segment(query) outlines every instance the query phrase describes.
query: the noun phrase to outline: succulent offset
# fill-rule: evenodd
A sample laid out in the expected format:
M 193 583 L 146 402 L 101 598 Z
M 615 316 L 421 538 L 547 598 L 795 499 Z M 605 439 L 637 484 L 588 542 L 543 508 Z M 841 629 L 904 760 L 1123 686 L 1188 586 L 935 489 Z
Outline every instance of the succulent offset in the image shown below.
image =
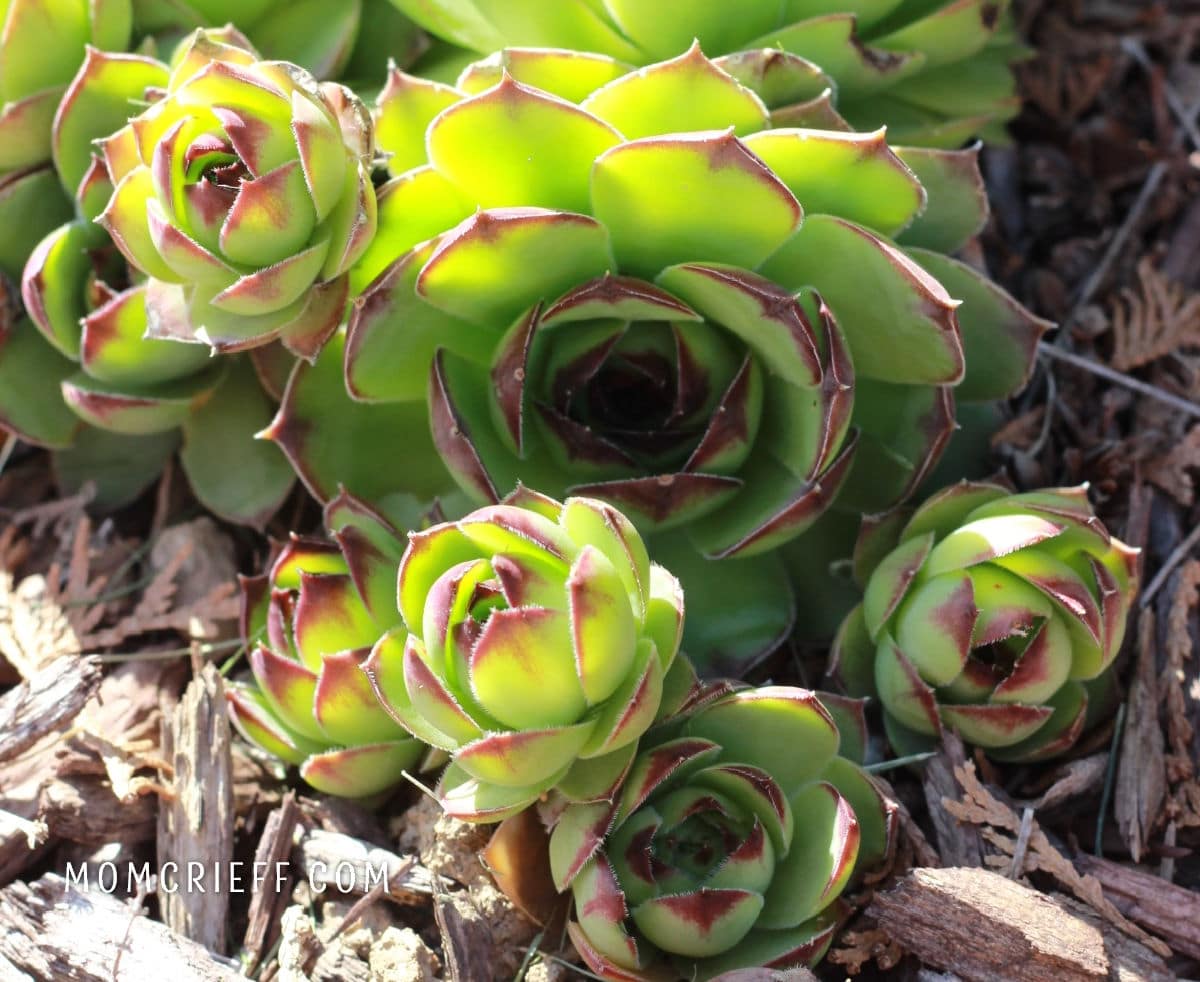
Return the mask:
M 682 629 L 683 598 L 675 578 L 651 561 L 633 525 L 610 505 L 581 497 L 561 503 L 522 488 L 504 503 L 479 509 L 459 520 L 412 533 L 399 572 L 399 605 L 405 626 L 379 643 L 366 667 L 382 705 L 417 737 L 450 753 L 451 762 L 438 788 L 443 807 L 453 816 L 474 821 L 494 821 L 513 814 L 554 788 L 576 800 L 593 800 L 611 794 L 629 767 L 639 738 L 658 714 L 665 676 L 675 659 Z
M 482 53 L 513 46 L 544 46 L 603 53 L 636 67 L 679 55 L 696 38 L 711 54 L 778 51 L 806 59 L 829 76 L 826 86 L 836 98 L 837 115 L 828 107 L 830 92 L 817 92 L 802 99 L 785 90 L 775 90 L 768 105 L 785 118 L 811 100 L 820 101 L 831 119 L 843 118 L 860 130 L 886 125 L 898 141 L 955 148 L 976 133 L 1003 140 L 1003 122 L 1016 114 L 1019 104 L 1010 65 L 1025 54 L 1012 32 L 1008 0 L 781 0 L 673 0 L 651 3 L 640 0 L 392 0 L 432 33 Z
M 1137 582 L 1137 551 L 1112 537 L 1093 513 L 1083 487 L 1052 489 L 1013 494 L 993 484 L 964 482 L 940 492 L 912 512 L 865 523 L 857 555 L 858 574 L 865 587 L 863 603 L 850 614 L 839 633 L 835 655 L 837 671 L 852 691 L 878 693 L 893 746 L 902 751 L 927 744 L 949 727 L 1000 760 L 1044 759 L 1069 749 L 1095 714 L 1088 695 L 1103 690 L 1105 673 L 1119 651 Z
M 723 686 L 694 694 L 681 715 L 670 718 L 647 735 L 619 794 L 612 800 L 568 806 L 549 839 L 551 867 L 557 887 L 573 891 L 576 918 L 568 927 L 576 948 L 590 968 L 604 978 L 624 980 L 710 979 L 724 972 L 751 967 L 791 968 L 815 964 L 823 956 L 842 917 L 839 897 L 857 868 L 869 868 L 886 854 L 891 818 L 878 791 L 856 764 L 839 753 L 839 727 L 818 697 L 805 689 L 777 686 L 730 692 Z
M 973 270 L 944 256 L 977 230 L 986 209 L 973 153 L 889 148 L 882 136 L 790 127 L 775 129 L 759 92 L 782 83 L 809 84 L 808 68 L 790 56 L 763 55 L 776 69 L 764 75 L 696 49 L 633 74 L 608 57 L 559 51 L 513 50 L 467 68 L 456 89 L 395 73 L 380 100 L 376 135 L 396 177 L 381 190 L 379 232 L 352 275 L 365 292 L 356 302 L 345 342 L 346 383 L 363 416 L 427 397 L 434 441 L 456 481 L 479 500 L 497 500 L 522 480 L 553 494 L 583 494 L 611 500 L 648 533 L 684 529 L 695 554 L 729 559 L 767 553 L 800 534 L 834 502 L 851 510 L 879 510 L 904 497 L 926 472 L 953 430 L 953 386 L 967 398 L 998 398 L 1024 384 L 1043 325 Z M 313 487 L 381 481 L 381 466 L 333 466 L 303 442 L 315 429 L 339 426 L 303 405 L 333 401 L 313 395 L 333 374 L 300 366 L 279 416 L 278 441 Z M 401 487 L 411 471 L 397 456 L 393 480 Z
M 405 545 L 403 535 L 384 516 L 347 495 L 327 507 L 326 520 L 334 541 L 291 538 L 266 575 L 243 579 L 242 631 L 256 683 L 231 685 L 226 694 L 234 724 L 252 744 L 300 768 L 300 775 L 317 790 L 348 797 L 367 797 L 396 785 L 429 754 L 429 748 L 409 735 L 378 703 L 362 666 L 379 640 L 400 625 L 395 598 L 396 570 Z
M 248 362 L 241 359 L 214 362 L 203 345 L 178 343 L 191 337 L 183 288 L 155 280 L 145 281 L 130 269 L 105 230 L 93 222 L 114 189 L 108 170 L 94 152 L 94 143 L 125 124 L 131 106 L 167 85 L 168 67 L 150 58 L 90 49 L 59 105 L 51 134 L 58 181 L 75 197 L 77 217 L 50 232 L 31 250 L 20 287 L 28 319 L 17 322 L 0 339 L 0 423 L 28 441 L 58 450 L 60 460 L 96 449 L 99 462 L 81 463 L 84 477 L 97 478 L 99 502 L 112 505 L 132 497 L 154 478 L 182 439 L 182 467 L 205 506 L 233 520 L 259 525 L 273 512 L 292 487 L 293 478 L 279 451 L 252 438 L 271 418 L 274 404 Z M 136 466 L 104 467 L 103 457 L 121 452 L 137 458 Z
M 295 354 L 310 358 L 339 326 L 349 297 L 349 269 L 374 235 L 376 202 L 369 171 L 373 157 L 372 122 L 358 98 L 337 83 L 319 83 L 296 65 L 261 60 L 245 47 L 217 42 L 199 30 L 176 56 L 162 97 L 104 142 L 105 162 L 116 189 L 99 220 L 131 263 L 153 280 L 183 287 L 190 336 L 223 353 L 263 345 L 277 339 Z M 158 308 L 150 301 L 150 336 L 159 336 Z

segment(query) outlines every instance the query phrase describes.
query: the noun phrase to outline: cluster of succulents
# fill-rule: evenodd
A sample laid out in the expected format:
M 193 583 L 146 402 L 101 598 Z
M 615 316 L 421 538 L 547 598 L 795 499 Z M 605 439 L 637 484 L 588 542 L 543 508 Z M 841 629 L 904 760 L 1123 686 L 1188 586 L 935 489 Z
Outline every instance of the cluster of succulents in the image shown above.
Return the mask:
M 406 65 L 428 45 L 420 30 L 384 0 L 341 3 L 332 21 L 326 4 L 171 2 L 12 0 L 0 7 L 0 219 L 6 230 L 0 246 L 0 275 L 19 287 L 24 310 L 0 320 L 0 426 L 30 443 L 52 448 L 62 484 L 95 483 L 97 504 L 114 507 L 138 495 L 175 452 L 200 502 L 230 520 L 258 525 L 274 513 L 294 485 L 292 470 L 277 449 L 253 438 L 272 418 L 295 352 L 309 356 L 340 322 L 347 299 L 346 270 L 373 232 L 372 127 L 366 107 L 347 87 L 315 79 L 348 70 L 382 80 L 388 54 Z M 225 350 L 278 336 L 285 348 L 213 361 L 205 343 Z M 301 62 L 263 61 L 243 32 L 227 23 L 234 16 L 271 55 Z M 361 31 L 363 16 L 377 22 L 371 32 Z
M 685 606 L 677 580 L 651 560 L 632 522 L 609 504 L 580 496 L 561 502 L 522 488 L 503 502 L 402 536 L 388 517 L 343 493 L 325 509 L 330 541 L 293 538 L 281 548 L 267 575 L 243 580 L 243 633 L 254 678 L 227 690 L 231 718 L 250 743 L 299 768 L 302 778 L 321 791 L 360 798 L 378 796 L 409 774 L 445 763 L 436 794 L 447 813 L 470 822 L 502 821 L 540 804 L 554 814 L 548 857 L 557 887 L 576 898 L 571 937 L 588 966 L 608 977 L 711 977 L 733 967 L 807 965 L 820 959 L 843 914 L 837 899 L 855 875 L 885 858 L 893 812 L 858 762 L 866 737 L 852 701 L 785 686 L 742 688 L 731 682 L 701 683 L 679 650 Z
M 891 507 L 913 491 L 941 454 L 955 426 L 955 402 L 1000 399 L 1024 386 L 1043 324 L 973 269 L 947 256 L 977 231 L 987 212 L 974 152 L 888 146 L 885 136 L 777 125 L 763 98 L 784 83 L 807 87 L 812 81 L 800 60 L 771 53 L 712 60 L 695 45 L 677 57 L 633 72 L 609 56 L 545 49 L 510 50 L 468 66 L 453 86 L 394 72 L 378 101 L 376 139 L 394 176 L 379 191 L 378 233 L 351 275 L 362 285 L 343 339 L 294 373 L 272 435 L 319 498 L 343 484 L 368 498 L 410 487 L 412 468 L 403 456 L 381 466 L 373 454 L 350 462 L 339 448 L 389 429 L 392 416 L 425 416 L 437 455 L 458 485 L 477 501 L 497 501 L 522 481 L 550 493 L 598 496 L 621 508 L 668 553 L 687 589 L 715 576 L 710 560 L 726 561 L 765 596 L 749 631 L 720 628 L 741 605 L 716 598 L 689 626 L 688 650 L 706 666 L 745 662 L 787 633 L 790 601 L 778 552 L 833 510 L 858 513 Z M 483 132 L 490 148 L 485 163 L 476 151 Z
M 1137 577 L 1135 552 L 1106 533 L 1079 488 L 1013 493 L 995 484 L 958 484 L 909 509 L 946 452 L 961 405 L 994 403 L 1024 387 L 1046 326 L 959 255 L 988 218 L 974 135 L 996 140 L 1016 107 L 1010 66 L 1023 53 L 997 0 L 669 0 L 301 0 L 0 0 L 0 275 L 19 286 L 20 308 L 0 302 L 0 428 L 52 451 L 63 483 L 96 482 L 100 506 L 134 498 L 176 453 L 199 502 L 230 520 L 261 526 L 300 482 L 323 504 L 327 538 L 291 537 L 263 576 L 244 580 L 243 632 L 251 677 L 229 687 L 229 713 L 246 738 L 325 792 L 379 801 L 407 775 L 442 768 L 435 793 L 447 813 L 472 822 L 544 820 L 555 886 L 575 899 L 569 935 L 592 971 L 611 979 L 711 978 L 731 969 L 815 964 L 844 916 L 839 894 L 888 852 L 890 809 L 863 767 L 866 717 L 853 698 L 705 678 L 740 671 L 788 635 L 828 552 L 852 557 L 864 600 L 847 616 L 834 646 L 834 673 L 850 696 L 877 698 L 892 749 L 911 754 L 952 728 L 997 760 L 1033 761 L 1068 752 L 1105 709 Z

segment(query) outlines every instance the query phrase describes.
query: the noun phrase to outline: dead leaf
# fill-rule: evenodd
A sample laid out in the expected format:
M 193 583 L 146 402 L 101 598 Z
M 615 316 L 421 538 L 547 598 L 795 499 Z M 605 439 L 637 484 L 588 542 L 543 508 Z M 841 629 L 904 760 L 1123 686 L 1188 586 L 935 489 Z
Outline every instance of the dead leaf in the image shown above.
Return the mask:
M 1200 424 L 1191 428 L 1183 439 L 1175 443 L 1168 452 L 1147 462 L 1143 469 L 1145 478 L 1164 490 L 1183 506 L 1191 506 L 1195 499 L 1195 485 L 1191 470 L 1200 470 Z
M 1200 346 L 1200 293 L 1191 291 L 1155 269 L 1151 258 L 1145 257 L 1137 265 L 1138 287 L 1122 289 L 1111 310 L 1111 328 L 1114 340 L 1113 367 L 1125 371 L 1146 364 L 1186 346 Z
M 567 898 L 556 890 L 550 868 L 548 847 L 549 835 L 535 809 L 529 808 L 501 822 L 480 857 L 503 892 L 522 913 L 544 928 L 550 937 L 560 933 L 565 922 Z
M 211 640 L 231 635 L 237 630 L 231 619 L 221 623 L 220 610 L 207 610 L 206 605 L 216 593 L 223 593 L 236 581 L 237 567 L 233 542 L 227 533 L 223 532 L 211 518 L 204 517 L 168 527 L 155 538 L 149 561 L 151 571 L 156 573 L 170 566 L 182 550 L 187 550 L 175 577 L 177 587 L 174 597 L 175 606 L 188 608 L 196 612 L 190 619 L 186 633 L 193 638 Z
M 849 976 L 857 976 L 869 962 L 873 961 L 885 972 L 895 967 L 903 957 L 903 949 L 878 927 L 871 927 L 860 930 L 846 930 L 840 935 L 837 946 L 828 953 L 828 961 L 841 966 Z
M 1102 54 L 1089 60 L 1073 59 L 1049 53 L 1018 67 L 1024 95 L 1056 123 L 1068 125 L 1078 118 L 1099 96 L 1110 76 L 1115 61 L 1111 55 Z
M 1046 791 L 1030 803 L 1036 810 L 1044 810 L 1065 804 L 1085 795 L 1098 791 L 1102 785 L 1107 771 L 1108 761 L 1108 752 L 1103 752 L 1070 761 L 1061 768 Z
M 45 576 L 33 575 L 16 584 L 11 573 L 0 570 L 0 652 L 24 678 L 28 678 L 62 654 L 80 652 L 80 644 L 69 619 L 62 609 L 50 598 Z

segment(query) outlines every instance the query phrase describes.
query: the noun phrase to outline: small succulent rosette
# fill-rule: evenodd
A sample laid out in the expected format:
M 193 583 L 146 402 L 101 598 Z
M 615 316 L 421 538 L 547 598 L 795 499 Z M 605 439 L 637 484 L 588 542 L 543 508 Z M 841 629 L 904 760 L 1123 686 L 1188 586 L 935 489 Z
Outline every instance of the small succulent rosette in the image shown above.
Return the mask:
M 104 142 L 105 159 L 115 190 L 99 220 L 131 263 L 151 278 L 182 287 L 186 297 L 191 339 L 223 352 L 260 346 L 277 339 L 298 356 L 312 357 L 340 324 L 349 298 L 348 270 L 374 236 L 377 204 L 370 176 L 373 154 L 372 122 L 364 106 L 345 86 L 318 82 L 304 70 L 285 62 L 264 61 L 243 46 L 220 43 L 199 30 L 175 57 L 162 97 Z M 151 308 L 151 336 L 156 336 L 157 317 Z
M 652 3 L 626 0 L 392 0 L 434 35 L 485 54 L 506 47 L 551 47 L 606 54 L 635 67 L 678 56 L 696 38 L 711 54 L 736 56 L 765 50 L 804 60 L 827 73 L 823 96 L 812 96 L 831 115 L 863 130 L 885 125 L 900 141 L 953 148 L 977 133 L 1004 140 L 1003 123 L 1020 109 L 1010 65 L 1027 53 L 1015 38 L 1007 0 L 748 0 L 674 0 Z M 801 101 L 784 87 L 777 87 L 775 109 L 786 113 Z M 829 105 L 835 95 L 837 114 Z
M 822 958 L 845 912 L 839 897 L 857 871 L 870 869 L 887 855 L 895 814 L 854 759 L 863 744 L 862 715 L 823 704 L 814 692 L 778 685 L 738 690 L 718 683 L 687 700 L 684 709 L 647 733 L 621 790 L 611 800 L 571 804 L 562 813 L 550 837 L 550 864 L 556 886 L 573 892 L 575 920 L 568 925 L 572 941 L 589 968 L 603 978 L 619 980 L 707 980 L 730 970 L 758 967 L 782 969 L 813 965 Z M 838 722 L 856 731 L 841 737 Z
M 630 522 L 610 505 L 580 497 L 559 503 L 522 487 L 504 503 L 475 510 L 464 518 L 412 534 L 399 573 L 400 608 L 406 626 L 378 643 L 366 668 L 381 702 L 412 734 L 452 755 L 438 790 L 443 806 L 450 815 L 469 821 L 496 821 L 519 811 L 555 787 L 576 799 L 610 795 L 627 771 L 639 740 L 659 711 L 665 677 L 678 651 L 683 619 L 683 596 L 672 574 L 649 561 L 644 544 Z
M 395 597 L 396 571 L 405 544 L 402 534 L 382 515 L 347 495 L 328 505 L 325 518 L 334 542 L 292 537 L 265 576 L 243 579 L 243 633 L 255 682 L 230 685 L 226 695 L 233 723 L 248 741 L 272 755 L 299 767 L 301 777 L 319 791 L 347 797 L 366 797 L 388 790 L 402 781 L 403 772 L 435 762 L 429 749 L 396 723 L 379 705 L 362 666 L 379 638 L 400 626 Z
M 834 671 L 853 693 L 877 693 L 893 748 L 903 753 L 929 746 L 948 727 L 998 760 L 1042 760 L 1068 750 L 1100 710 L 1108 686 L 1106 672 L 1119 651 L 1138 582 L 1137 551 L 1111 536 L 1090 508 L 1085 487 L 1049 489 L 1016 494 L 994 484 L 964 482 L 941 491 L 912 512 L 865 522 L 856 553 L 856 571 L 865 588 L 864 600 L 844 621 L 835 646 Z
M 106 231 L 94 222 L 113 192 L 113 182 L 94 144 L 126 123 L 130 105 L 144 101 L 168 84 L 169 67 L 151 58 L 89 48 L 56 113 L 51 136 L 58 181 L 75 199 L 75 217 L 50 231 L 30 251 L 20 280 L 26 318 L 0 331 L 0 424 L 31 443 L 54 449 L 61 469 L 96 483 L 99 504 L 116 506 L 138 495 L 177 449 L 189 483 L 204 506 L 233 521 L 261 526 L 289 493 L 295 478 L 279 450 L 252 437 L 270 421 L 278 395 L 245 358 L 213 360 L 201 345 L 178 343 L 191 339 L 186 296 L 181 286 L 146 279 L 130 267 Z M 228 30 L 210 33 L 212 40 L 245 41 Z M 129 458 L 129 466 L 113 467 L 112 458 Z

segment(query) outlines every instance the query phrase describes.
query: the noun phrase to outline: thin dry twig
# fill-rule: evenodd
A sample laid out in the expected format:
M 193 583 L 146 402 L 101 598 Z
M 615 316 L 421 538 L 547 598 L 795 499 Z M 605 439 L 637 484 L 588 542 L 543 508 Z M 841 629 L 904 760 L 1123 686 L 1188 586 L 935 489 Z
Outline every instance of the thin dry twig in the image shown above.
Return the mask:
M 1045 342 L 1038 342 L 1039 354 L 1064 362 L 1118 385 L 1165 404 L 1191 417 L 1200 418 L 1200 405 L 1166 391 L 1158 387 L 1117 371 L 1097 361 L 1065 350 Z

